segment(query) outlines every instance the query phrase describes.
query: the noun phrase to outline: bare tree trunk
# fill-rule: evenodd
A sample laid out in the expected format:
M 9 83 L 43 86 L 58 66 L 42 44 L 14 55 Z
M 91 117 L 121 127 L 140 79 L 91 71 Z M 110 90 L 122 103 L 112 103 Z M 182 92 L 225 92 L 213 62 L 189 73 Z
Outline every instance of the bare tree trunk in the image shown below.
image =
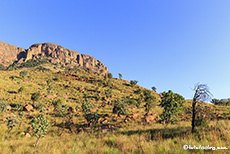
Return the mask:
M 196 111 L 195 106 L 196 108 L 196 102 L 197 101 L 193 100 L 192 107 L 192 133 L 194 133 L 195 125 L 195 121 Z

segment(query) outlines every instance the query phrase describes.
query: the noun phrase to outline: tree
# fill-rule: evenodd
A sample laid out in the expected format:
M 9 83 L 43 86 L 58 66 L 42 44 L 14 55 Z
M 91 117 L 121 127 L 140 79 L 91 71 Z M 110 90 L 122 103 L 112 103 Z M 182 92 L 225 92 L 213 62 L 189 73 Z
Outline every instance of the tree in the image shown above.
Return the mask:
M 131 80 L 130 82 L 131 86 L 133 86 L 137 84 L 139 82 L 136 80 Z
M 120 73 L 118 73 L 119 77 L 119 79 L 122 79 L 122 74 Z
M 193 134 L 195 129 L 196 123 L 195 125 L 196 117 L 196 113 L 197 115 L 196 109 L 197 111 L 196 106 L 197 102 L 200 101 L 206 101 L 211 99 L 212 94 L 211 94 L 207 85 L 208 84 L 201 84 L 197 83 L 194 88 L 195 93 L 193 98 L 192 107 L 192 132 Z
M 107 74 L 107 75 L 110 80 L 112 78 L 112 74 L 110 73 Z
M 36 135 L 37 139 L 35 146 L 37 146 L 38 142 L 41 137 L 44 137 L 45 133 L 46 134 L 50 127 L 50 123 L 49 122 L 43 114 L 42 114 L 37 118 L 32 119 L 31 123 L 32 125 L 33 133 Z
M 88 126 L 93 125 L 95 127 L 98 122 L 99 118 L 100 118 L 99 109 L 98 109 L 95 111 L 93 111 L 93 106 L 92 106 L 90 101 L 88 100 L 84 101 L 83 100 L 82 107 L 82 111 L 86 120 L 87 120 L 88 124 Z
M 156 87 L 154 86 L 152 87 L 151 87 L 154 92 L 156 92 Z
M 128 113 L 126 109 L 126 105 L 127 106 L 124 102 L 119 100 L 120 99 L 117 99 L 114 104 L 113 109 L 113 114 L 117 114 L 118 116 L 123 115 L 129 114 Z
M 161 101 L 160 106 L 164 108 L 164 110 L 162 114 L 160 116 L 163 122 L 167 123 L 165 124 L 177 122 L 176 114 L 180 112 L 181 112 L 183 106 L 185 101 L 184 97 L 178 94 L 174 93 L 170 90 L 168 92 L 164 92 L 162 93 L 163 97 Z
M 144 106 L 145 108 L 146 113 L 145 116 L 147 116 L 148 115 L 151 108 L 155 106 L 156 106 L 156 97 L 151 94 L 151 91 L 147 90 L 145 90 L 144 93 L 145 98 L 144 99 L 146 103 Z

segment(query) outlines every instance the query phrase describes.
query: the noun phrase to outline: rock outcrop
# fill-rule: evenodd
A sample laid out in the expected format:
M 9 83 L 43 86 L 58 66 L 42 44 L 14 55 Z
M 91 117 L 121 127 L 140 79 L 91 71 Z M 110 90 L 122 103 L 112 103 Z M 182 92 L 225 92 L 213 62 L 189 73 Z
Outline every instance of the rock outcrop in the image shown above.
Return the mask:
M 96 72 L 100 72 L 102 69 L 104 73 L 108 73 L 108 70 L 106 66 L 101 62 L 95 58 L 91 56 L 85 54 L 81 54 L 73 50 L 67 49 L 59 45 L 51 43 L 40 43 L 32 45 L 29 49 L 17 48 L 19 47 L 2 42 L 0 42 L 0 64 L 7 67 L 8 66 L 15 62 L 19 62 L 20 63 L 25 62 L 32 59 L 41 59 L 46 58 L 52 63 L 58 63 L 68 67 L 72 67 L 77 66 L 91 69 L 91 70 Z

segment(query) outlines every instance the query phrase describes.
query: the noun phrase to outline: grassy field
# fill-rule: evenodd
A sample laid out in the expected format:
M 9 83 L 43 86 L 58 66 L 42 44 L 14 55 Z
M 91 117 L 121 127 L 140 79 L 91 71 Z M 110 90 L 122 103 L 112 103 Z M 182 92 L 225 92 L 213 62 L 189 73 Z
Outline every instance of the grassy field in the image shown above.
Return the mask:
M 45 71 L 34 68 L 23 68 L 18 70 L 8 71 L 0 71 L 0 104 L 1 102 L 0 123 L 0 153 L 102 153 L 183 153 L 229 153 L 229 150 L 183 150 L 184 144 L 194 146 L 225 147 L 230 148 L 230 106 L 216 106 L 211 104 L 203 103 L 198 104 L 204 109 L 206 109 L 205 115 L 210 115 L 208 121 L 208 126 L 204 128 L 197 128 L 196 133 L 191 134 L 191 100 L 187 100 L 183 109 L 182 113 L 179 114 L 179 123 L 166 125 L 159 123 L 160 118 L 159 116 L 163 110 L 158 104 L 161 99 L 161 95 L 155 92 L 146 89 L 137 85 L 130 85 L 130 81 L 114 78 L 109 78 L 104 75 L 85 70 L 77 70 L 67 71 L 61 68 L 54 68 L 53 65 L 46 64 L 42 66 L 51 71 Z M 31 127 L 30 121 L 34 118 L 39 116 L 41 113 L 45 115 L 51 126 L 44 138 L 40 139 L 38 145 L 34 146 L 37 139 Z M 88 125 L 87 121 L 82 110 L 82 103 L 88 101 L 92 106 L 92 114 L 98 110 L 99 119 L 97 125 Z M 150 91 L 151 95 L 156 98 L 156 105 L 150 111 L 151 120 L 146 122 L 144 106 L 145 105 L 144 96 L 144 91 Z M 130 103 L 124 108 L 128 111 L 126 115 L 118 115 L 113 113 L 113 105 L 118 98 Z M 14 115 L 19 119 L 18 114 L 23 112 L 25 115 L 21 121 L 21 126 L 17 125 L 9 132 L 6 117 L 10 117 Z M 30 100 L 33 93 L 40 93 L 39 99 L 35 101 Z M 59 108 L 55 108 L 54 101 L 60 100 L 63 111 Z M 25 77 L 19 75 L 22 70 L 27 72 Z M 29 105 L 33 107 L 29 112 L 25 107 Z M 8 108 L 3 108 L 4 102 Z

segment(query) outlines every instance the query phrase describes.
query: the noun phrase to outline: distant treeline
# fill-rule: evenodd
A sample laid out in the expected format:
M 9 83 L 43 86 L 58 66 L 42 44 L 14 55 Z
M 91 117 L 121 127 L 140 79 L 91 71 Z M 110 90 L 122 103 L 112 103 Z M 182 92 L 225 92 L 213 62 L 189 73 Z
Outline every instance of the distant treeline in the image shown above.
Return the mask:
M 212 101 L 211 102 L 216 105 L 230 106 L 230 99 L 212 99 Z

